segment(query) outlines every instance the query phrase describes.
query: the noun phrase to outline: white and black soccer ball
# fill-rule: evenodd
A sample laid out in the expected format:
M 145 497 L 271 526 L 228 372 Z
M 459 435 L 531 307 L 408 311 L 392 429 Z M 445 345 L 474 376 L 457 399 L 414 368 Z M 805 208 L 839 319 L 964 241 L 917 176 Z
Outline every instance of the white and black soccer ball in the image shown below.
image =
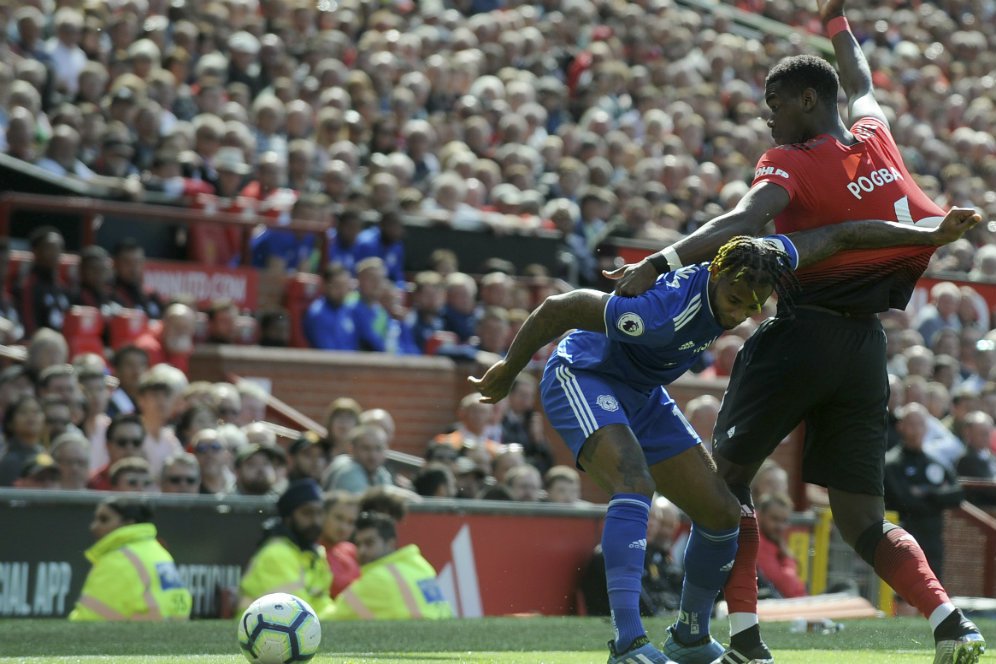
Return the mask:
M 238 626 L 238 639 L 240 647 L 247 660 L 253 664 L 287 664 L 310 661 L 318 651 L 322 635 L 321 625 L 315 612 L 307 602 L 287 593 L 272 593 L 259 598 L 248 607 L 242 616 Z

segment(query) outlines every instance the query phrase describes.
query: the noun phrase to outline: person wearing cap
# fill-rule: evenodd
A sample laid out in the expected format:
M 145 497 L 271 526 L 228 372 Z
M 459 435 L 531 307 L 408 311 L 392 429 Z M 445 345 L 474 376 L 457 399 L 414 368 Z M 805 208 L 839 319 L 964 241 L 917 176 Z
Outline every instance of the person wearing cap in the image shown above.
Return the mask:
M 150 471 L 150 464 L 142 457 L 126 457 L 112 464 L 109 469 L 110 485 L 110 491 L 137 493 L 144 493 L 156 491 L 157 487 Z
M 468 456 L 461 456 L 456 459 L 453 470 L 456 481 L 456 498 L 463 498 L 472 499 L 477 498 L 488 485 L 489 472 Z
M 236 480 L 234 493 L 238 495 L 254 495 L 259 496 L 272 494 L 277 481 L 276 463 L 282 460 L 283 454 L 279 448 L 256 445 L 247 445 L 239 451 L 235 461 Z
M 292 481 L 299 479 L 309 478 L 319 481 L 323 475 L 327 464 L 326 458 L 321 444 L 323 440 L 315 433 L 307 430 L 289 445 L 288 452 L 289 467 L 288 472 L 288 479 Z
M 14 488 L 29 489 L 60 489 L 60 471 L 52 457 L 46 453 L 40 453 L 29 459 L 22 470 L 19 477 L 14 483 Z
M 201 481 L 199 463 L 197 457 L 187 452 L 182 452 L 167 459 L 164 465 L 159 484 L 162 493 L 187 494 L 199 494 Z
M 256 98 L 263 88 L 260 78 L 260 69 L 257 59 L 261 46 L 259 40 L 252 34 L 246 31 L 239 31 L 231 35 L 228 40 L 228 44 L 230 56 L 229 60 L 227 80 L 231 83 L 235 82 L 242 83 L 249 87 L 252 98 Z
M 183 451 L 178 439 L 170 426 L 168 426 L 176 396 L 174 388 L 165 373 L 155 369 L 166 365 L 157 365 L 144 373 L 139 383 L 138 394 L 138 407 L 146 435 L 143 447 L 144 455 L 151 467 L 152 476 L 159 476 L 165 459 L 172 455 Z
M 70 431 L 55 438 L 50 448 L 50 453 L 59 471 L 59 487 L 65 490 L 84 490 L 89 479 L 90 443 L 82 433 Z
M 111 497 L 101 502 L 96 509 L 90 529 L 97 542 L 84 553 L 93 565 L 85 580 L 80 597 L 69 617 L 69 621 L 119 621 L 132 620 L 155 621 L 188 619 L 192 608 L 192 596 L 182 581 L 171 555 L 157 540 L 157 532 L 149 506 L 144 501 L 122 497 Z
M 239 614 L 258 598 L 269 593 L 285 592 L 305 600 L 315 611 L 321 621 L 330 618 L 334 609 L 329 593 L 332 576 L 324 547 L 318 543 L 325 518 L 322 493 L 318 483 L 310 478 L 292 481 L 277 502 L 278 521 L 268 529 L 264 542 L 249 562 L 240 584 Z
M 422 555 L 417 545 L 411 544 L 398 548 L 395 522 L 389 515 L 372 512 L 361 514 L 357 520 L 354 537 L 361 566 L 360 577 L 346 588 L 335 601 L 333 620 L 398 620 L 421 619 L 431 620 L 453 618 L 453 610 L 439 586 L 435 569 Z
M 144 455 L 143 446 L 145 431 L 141 419 L 136 413 L 115 415 L 108 426 L 106 433 L 106 450 L 108 458 L 108 462 L 93 474 L 87 484 L 87 488 L 94 490 L 111 490 L 111 481 L 110 468 L 120 460 L 130 457 L 140 457 Z
M 117 379 L 109 376 L 100 356 L 93 354 L 84 354 L 75 358 L 74 363 L 77 373 L 77 379 L 83 395 L 85 415 L 80 428 L 89 442 L 90 470 L 95 471 L 107 463 L 106 434 L 111 418 L 107 413 L 111 392 L 117 385 Z M 81 360 L 81 358 L 93 358 L 93 361 Z

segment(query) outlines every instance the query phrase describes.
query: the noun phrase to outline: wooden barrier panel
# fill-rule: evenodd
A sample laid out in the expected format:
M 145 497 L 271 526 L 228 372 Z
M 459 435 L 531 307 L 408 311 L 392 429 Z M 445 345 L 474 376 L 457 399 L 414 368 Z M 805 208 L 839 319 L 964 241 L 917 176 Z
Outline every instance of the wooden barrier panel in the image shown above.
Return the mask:
M 353 397 L 364 409 L 384 408 L 394 416 L 397 429 L 393 449 L 418 456 L 423 456 L 428 441 L 455 421 L 456 405 L 466 390 L 457 384 L 458 376 L 453 362 L 447 358 L 321 351 L 308 349 L 278 349 L 253 346 L 228 346 L 207 345 L 196 348 L 190 363 L 190 380 L 224 381 L 230 373 L 249 379 L 260 378 L 270 383 L 272 394 L 320 423 L 324 423 L 324 412 L 330 402 L 339 397 Z

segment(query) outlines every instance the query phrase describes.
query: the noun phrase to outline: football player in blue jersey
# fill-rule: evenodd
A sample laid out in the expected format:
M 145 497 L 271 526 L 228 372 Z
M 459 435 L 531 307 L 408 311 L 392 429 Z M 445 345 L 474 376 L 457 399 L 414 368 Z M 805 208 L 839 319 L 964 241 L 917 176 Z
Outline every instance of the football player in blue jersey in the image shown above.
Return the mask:
M 491 366 L 482 378 L 469 378 L 489 404 L 506 397 L 514 379 L 537 350 L 571 330 L 548 361 L 541 384 L 542 400 L 548 419 L 574 453 L 577 463 L 611 496 L 601 537 L 615 637 L 609 644 L 609 664 L 669 664 L 669 655 L 684 664 L 710 662 L 723 654 L 724 648 L 709 635 L 709 616 L 736 555 L 740 505 L 717 474 L 711 457 L 664 387 L 684 373 L 717 336 L 759 311 L 774 291 L 784 303 L 791 298 L 795 268 L 815 262 L 841 250 L 912 244 L 944 244 L 960 237 L 981 219 L 971 210 L 956 208 L 933 230 L 879 221 L 858 221 L 768 238 L 735 237 L 722 246 L 712 262 L 687 266 L 661 275 L 653 288 L 631 299 L 584 288 L 548 298 L 524 322 L 504 359 Z M 638 611 L 649 508 L 655 489 L 681 508 L 694 523 L 685 555 L 685 577 L 679 617 L 660 651 L 648 641 Z

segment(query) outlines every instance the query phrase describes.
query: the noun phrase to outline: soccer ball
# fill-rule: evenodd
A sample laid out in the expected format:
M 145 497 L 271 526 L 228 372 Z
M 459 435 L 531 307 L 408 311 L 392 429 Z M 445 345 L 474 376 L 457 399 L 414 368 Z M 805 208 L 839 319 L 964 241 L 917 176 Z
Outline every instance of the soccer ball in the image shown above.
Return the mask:
M 286 664 L 309 661 L 317 653 L 322 635 L 321 625 L 315 612 L 307 602 L 287 593 L 274 593 L 258 598 L 244 612 L 238 626 L 238 641 L 244 655 L 251 664 Z

